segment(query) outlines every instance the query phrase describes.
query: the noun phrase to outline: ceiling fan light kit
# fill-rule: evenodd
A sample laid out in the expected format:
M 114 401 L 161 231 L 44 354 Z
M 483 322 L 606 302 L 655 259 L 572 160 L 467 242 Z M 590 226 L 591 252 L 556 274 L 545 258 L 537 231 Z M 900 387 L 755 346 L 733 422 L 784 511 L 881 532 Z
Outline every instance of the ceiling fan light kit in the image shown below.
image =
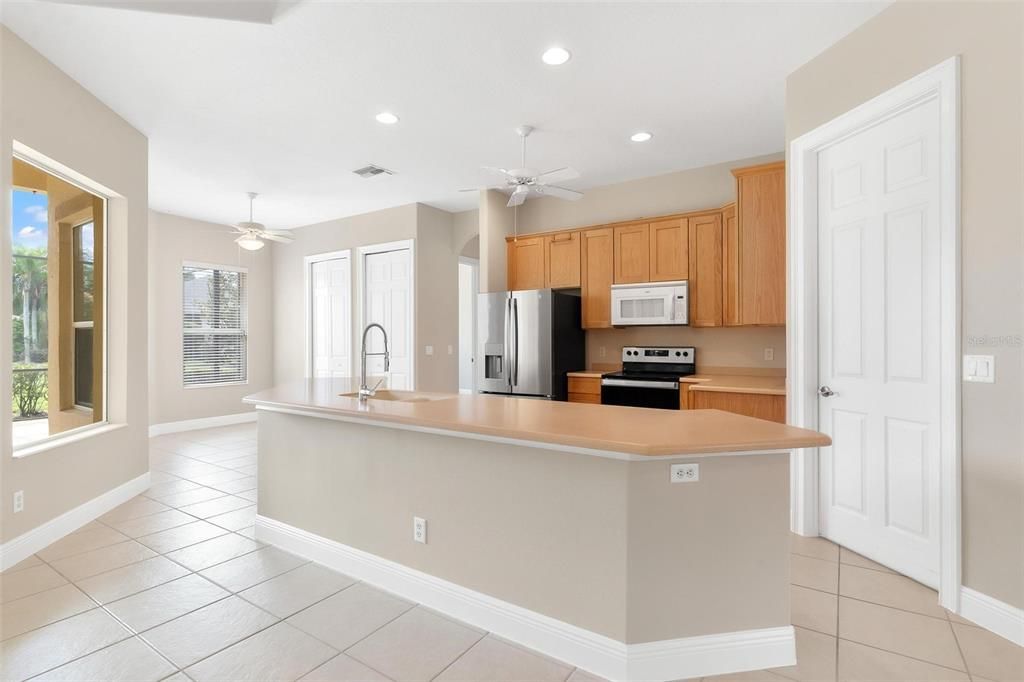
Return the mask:
M 258 195 L 254 192 L 249 192 L 250 211 L 249 220 L 237 223 L 234 227 L 234 232 L 238 235 L 234 241 L 239 247 L 251 251 L 257 251 L 265 247 L 265 241 L 276 241 L 282 243 L 290 243 L 294 240 L 292 234 L 285 230 L 269 230 L 262 224 L 254 221 L 253 206 L 254 200 Z

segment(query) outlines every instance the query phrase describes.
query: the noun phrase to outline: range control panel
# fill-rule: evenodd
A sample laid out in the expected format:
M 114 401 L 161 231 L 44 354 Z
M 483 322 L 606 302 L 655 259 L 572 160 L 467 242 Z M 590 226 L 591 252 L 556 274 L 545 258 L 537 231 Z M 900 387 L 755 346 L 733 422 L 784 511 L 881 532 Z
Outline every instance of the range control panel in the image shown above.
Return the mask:
M 695 364 L 695 347 L 623 347 L 622 352 L 622 363 L 676 363 Z

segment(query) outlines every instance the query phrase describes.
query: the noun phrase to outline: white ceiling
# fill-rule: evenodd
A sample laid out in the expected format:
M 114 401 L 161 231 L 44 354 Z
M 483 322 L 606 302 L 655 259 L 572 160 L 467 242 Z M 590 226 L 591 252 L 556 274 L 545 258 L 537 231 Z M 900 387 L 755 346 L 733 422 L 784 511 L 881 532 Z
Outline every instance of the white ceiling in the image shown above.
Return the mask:
M 274 228 L 292 227 L 416 201 L 455 211 L 474 207 L 477 195 L 456 190 L 492 181 L 480 165 L 518 166 L 519 148 L 513 127 L 525 123 L 538 126 L 530 141 L 530 166 L 546 169 L 571 163 L 583 176 L 568 185 L 581 189 L 782 150 L 784 142 L 784 80 L 788 74 L 882 9 L 886 3 L 445 3 L 352 3 L 305 0 L 266 24 L 112 8 L 31 0 L 6 0 L 3 22 L 150 138 L 150 202 L 153 209 L 227 224 L 245 218 L 248 190 L 261 192 L 256 218 Z M 562 68 L 543 65 L 539 54 L 553 43 L 570 48 L 574 58 Z M 350 172 L 370 162 L 397 173 L 365 180 Z M 395 112 L 402 120 L 390 128 L 373 120 L 382 109 Z M 630 133 L 651 130 L 656 137 L 646 145 L 629 142 Z

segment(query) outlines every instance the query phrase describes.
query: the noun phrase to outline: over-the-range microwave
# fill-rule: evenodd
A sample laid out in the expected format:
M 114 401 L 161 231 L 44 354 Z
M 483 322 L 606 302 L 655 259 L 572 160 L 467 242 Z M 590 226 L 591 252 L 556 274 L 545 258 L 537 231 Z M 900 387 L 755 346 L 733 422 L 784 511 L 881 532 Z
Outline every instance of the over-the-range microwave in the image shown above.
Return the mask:
M 613 326 L 652 325 L 688 325 L 688 281 L 671 281 L 667 282 L 613 285 L 611 291 L 611 321 Z

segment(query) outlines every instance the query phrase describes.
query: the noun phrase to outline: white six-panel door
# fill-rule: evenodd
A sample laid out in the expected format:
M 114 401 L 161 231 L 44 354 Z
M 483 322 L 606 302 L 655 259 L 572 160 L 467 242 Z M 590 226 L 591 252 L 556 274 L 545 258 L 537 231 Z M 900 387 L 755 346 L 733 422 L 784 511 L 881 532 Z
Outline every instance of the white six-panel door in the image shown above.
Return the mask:
M 833 445 L 820 451 L 820 519 L 822 535 L 928 585 L 938 586 L 939 552 L 939 510 L 940 328 L 939 103 L 934 97 L 822 151 L 818 154 L 819 336 L 819 378 L 834 394 L 819 398 L 820 429 L 832 437 Z
M 363 268 L 364 276 L 364 325 L 375 322 L 381 324 L 387 332 L 390 356 L 390 370 L 387 374 L 387 384 L 391 389 L 406 390 L 413 388 L 411 355 L 412 351 L 412 256 L 410 248 L 402 248 L 390 251 L 364 254 Z M 376 377 L 385 376 L 383 356 L 372 356 L 367 359 L 367 375 Z M 383 352 L 383 337 L 376 329 L 371 331 L 367 341 L 367 352 Z
M 351 271 L 349 257 L 332 259 L 310 263 L 310 274 L 312 305 L 312 376 L 317 377 L 345 377 L 351 375 L 352 360 L 351 355 L 352 322 L 351 307 Z

